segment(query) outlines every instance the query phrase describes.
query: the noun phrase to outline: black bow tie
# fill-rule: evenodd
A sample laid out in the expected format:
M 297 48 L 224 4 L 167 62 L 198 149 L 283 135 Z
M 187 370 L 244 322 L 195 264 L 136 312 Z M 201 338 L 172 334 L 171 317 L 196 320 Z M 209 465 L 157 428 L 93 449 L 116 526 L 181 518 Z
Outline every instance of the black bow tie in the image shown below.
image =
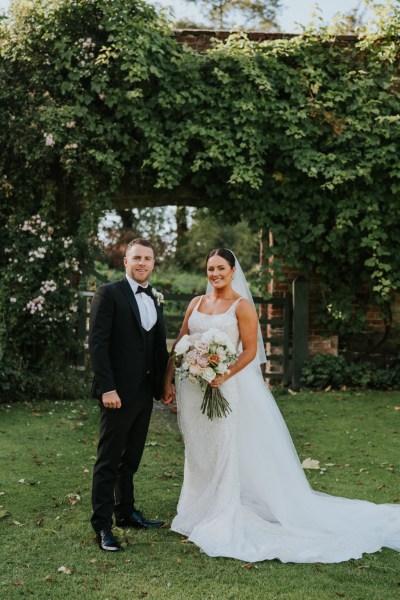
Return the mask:
M 137 289 L 136 294 L 143 293 L 144 293 L 151 297 L 151 288 L 149 286 L 145 288 L 139 285 Z

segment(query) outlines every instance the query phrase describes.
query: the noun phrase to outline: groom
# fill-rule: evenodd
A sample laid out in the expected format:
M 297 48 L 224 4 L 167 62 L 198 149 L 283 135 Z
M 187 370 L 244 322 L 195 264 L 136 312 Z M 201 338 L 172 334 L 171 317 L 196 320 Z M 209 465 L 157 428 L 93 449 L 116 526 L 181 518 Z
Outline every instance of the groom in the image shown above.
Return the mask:
M 154 267 L 154 248 L 148 240 L 138 238 L 128 244 L 124 261 L 126 276 L 121 280 L 101 286 L 96 292 L 91 306 L 89 338 L 89 347 L 94 375 L 92 396 L 98 399 L 101 407 L 100 430 L 97 459 L 94 468 L 92 494 L 93 514 L 91 520 L 99 547 L 103 550 L 117 552 L 123 550 L 111 532 L 113 512 L 119 527 L 153 528 L 162 526 L 164 522 L 147 520 L 135 507 L 133 477 L 138 468 L 143 452 L 153 404 L 153 397 L 160 400 L 164 375 L 168 359 L 165 330 L 160 295 L 147 284 Z

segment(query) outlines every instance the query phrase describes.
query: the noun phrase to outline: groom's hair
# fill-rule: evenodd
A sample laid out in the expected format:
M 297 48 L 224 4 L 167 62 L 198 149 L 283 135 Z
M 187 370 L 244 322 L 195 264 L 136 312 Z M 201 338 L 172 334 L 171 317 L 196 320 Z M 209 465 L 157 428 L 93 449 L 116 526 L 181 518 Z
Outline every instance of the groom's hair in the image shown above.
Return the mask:
M 220 256 L 226 260 L 232 269 L 233 268 L 235 267 L 235 257 L 233 253 L 229 249 L 225 248 L 218 248 L 209 252 L 209 253 L 206 260 L 206 265 L 207 267 L 208 260 L 213 256 Z
M 127 255 L 130 251 L 133 246 L 138 245 L 151 248 L 152 249 L 154 254 L 155 254 L 155 250 L 153 244 L 148 240 L 144 238 L 136 238 L 127 244 L 125 255 L 126 254 Z

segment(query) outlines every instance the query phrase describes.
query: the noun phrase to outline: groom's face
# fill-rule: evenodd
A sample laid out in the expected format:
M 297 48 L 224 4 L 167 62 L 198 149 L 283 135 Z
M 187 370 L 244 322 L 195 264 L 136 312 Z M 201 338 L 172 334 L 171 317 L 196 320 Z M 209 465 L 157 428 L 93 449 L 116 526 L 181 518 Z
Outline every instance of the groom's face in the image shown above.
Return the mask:
M 133 278 L 137 282 L 142 285 L 146 285 L 154 268 L 155 263 L 153 250 L 151 248 L 137 244 L 128 249 L 128 251 L 124 259 L 124 263 L 127 275 Z

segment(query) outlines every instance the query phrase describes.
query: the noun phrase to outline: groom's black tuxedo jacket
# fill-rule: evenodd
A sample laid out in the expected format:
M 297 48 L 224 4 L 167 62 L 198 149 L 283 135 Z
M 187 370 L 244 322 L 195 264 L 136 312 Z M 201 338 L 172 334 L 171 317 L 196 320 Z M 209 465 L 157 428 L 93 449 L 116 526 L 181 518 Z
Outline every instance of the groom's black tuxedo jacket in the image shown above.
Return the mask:
M 98 288 L 92 302 L 90 314 L 89 347 L 94 375 L 92 394 L 94 398 L 101 399 L 102 394 L 115 389 L 124 403 L 132 401 L 141 381 L 149 369 L 153 388 L 153 396 L 157 399 L 161 398 L 163 380 L 168 358 L 165 326 L 161 307 L 155 302 L 157 318 L 152 337 L 152 355 L 149 360 L 147 353 L 148 334 L 142 329 L 139 310 L 135 296 L 125 276 L 119 281 L 103 285 Z

